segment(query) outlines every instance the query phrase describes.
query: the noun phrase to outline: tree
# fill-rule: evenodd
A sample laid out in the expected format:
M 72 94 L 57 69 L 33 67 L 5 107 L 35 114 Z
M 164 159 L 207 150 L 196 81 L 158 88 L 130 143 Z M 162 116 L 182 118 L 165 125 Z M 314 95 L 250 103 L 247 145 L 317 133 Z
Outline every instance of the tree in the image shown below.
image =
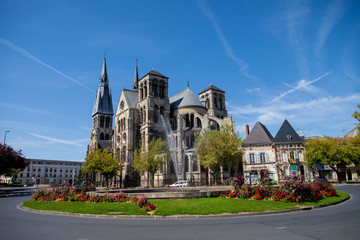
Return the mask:
M 242 139 L 239 133 L 234 131 L 234 125 L 225 125 L 220 127 L 220 130 L 214 130 L 208 129 L 204 130 L 200 136 L 196 139 L 197 158 L 202 166 L 206 168 L 210 168 L 214 173 L 215 185 L 216 183 L 217 175 L 220 167 L 226 167 L 228 166 L 235 167 L 242 158 L 242 153 L 241 149 L 242 143 Z
M 165 163 L 169 156 L 169 151 L 168 147 L 167 142 L 160 138 L 153 138 L 148 145 L 148 150 L 143 152 L 143 147 L 141 146 L 135 150 L 134 154 L 133 165 L 134 169 L 140 174 L 147 172 L 149 173 L 152 181 L 152 186 L 154 186 L 154 176 L 157 170 L 159 170 L 160 166 Z M 148 178 L 148 185 L 150 185 L 150 178 Z
M 107 186 L 108 184 L 109 179 L 110 179 L 116 176 L 119 171 L 121 171 L 122 167 L 122 163 L 118 162 L 113 154 L 106 149 L 98 149 L 88 153 L 85 159 L 84 165 L 85 169 L 84 168 L 85 172 L 90 173 L 98 173 L 102 175 L 106 180 Z
M 313 139 L 309 140 L 305 143 L 305 147 L 306 151 L 305 156 L 306 161 L 305 164 L 309 167 L 314 168 L 318 168 L 318 164 L 328 165 L 337 175 L 338 181 L 341 181 L 339 174 L 341 169 L 352 163 L 357 165 L 359 164 L 360 148 L 356 141 L 359 141 L 358 137 L 353 140 L 349 143 L 344 140 L 340 141 L 339 139 L 328 137 L 324 137 L 324 139 Z
M 360 112 L 356 111 L 352 114 L 352 117 L 356 119 L 358 122 L 356 125 L 359 127 L 360 127 Z M 360 110 L 360 104 L 357 104 L 357 106 Z
M 0 144 L 0 175 L 11 176 L 13 176 L 23 169 L 28 165 L 27 159 L 24 156 L 21 150 L 17 151 L 14 150 L 11 146 L 7 145 Z

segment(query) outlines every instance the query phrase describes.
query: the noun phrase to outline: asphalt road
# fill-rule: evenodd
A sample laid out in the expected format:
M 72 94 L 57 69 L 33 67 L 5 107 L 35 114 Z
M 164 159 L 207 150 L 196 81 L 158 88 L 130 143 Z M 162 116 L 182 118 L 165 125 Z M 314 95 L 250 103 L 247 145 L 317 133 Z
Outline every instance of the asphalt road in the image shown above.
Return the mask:
M 343 203 L 333 206 L 313 210 L 280 214 L 248 216 L 225 218 L 187 219 L 98 219 L 45 215 L 27 212 L 17 209 L 16 205 L 29 199 L 32 190 L 8 193 L 9 196 L 0 198 L 0 239 L 32 239 L 36 240 L 73 239 L 79 240 L 112 239 L 186 239 L 208 240 L 213 239 L 341 239 L 360 239 L 360 185 L 343 185 L 336 188 L 351 194 L 351 199 Z

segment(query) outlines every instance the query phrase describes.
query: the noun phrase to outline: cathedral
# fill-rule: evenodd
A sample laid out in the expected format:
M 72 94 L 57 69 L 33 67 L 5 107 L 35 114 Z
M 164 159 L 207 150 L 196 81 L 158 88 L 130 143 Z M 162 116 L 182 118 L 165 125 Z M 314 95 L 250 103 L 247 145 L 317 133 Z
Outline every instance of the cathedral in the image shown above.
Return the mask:
M 132 160 L 135 149 L 142 145 L 146 148 L 153 137 L 160 137 L 168 142 L 171 158 L 155 173 L 154 186 L 158 187 L 171 184 L 179 180 L 186 180 L 195 185 L 205 185 L 214 180 L 209 178 L 208 169 L 204 169 L 196 159 L 195 139 L 203 129 L 217 129 L 221 125 L 233 123 L 231 116 L 228 116 L 225 104 L 225 92 L 211 84 L 196 96 L 190 89 L 189 84 L 186 89 L 170 97 L 168 95 L 168 89 L 170 81 L 168 77 L 153 69 L 141 78 L 138 77 L 138 67 L 136 63 L 132 89 L 122 89 L 114 117 L 112 98 L 109 86 L 109 80 L 107 74 L 106 59 L 104 58 L 102 69 L 92 115 L 93 127 L 88 151 L 107 148 L 117 156 L 118 160 L 122 162 L 124 166 L 119 178 L 115 180 L 122 186 L 126 187 L 133 186 L 147 186 L 148 174 L 139 174 L 132 168 Z M 219 180 L 228 178 L 233 169 L 227 168 L 221 168 L 218 176 Z

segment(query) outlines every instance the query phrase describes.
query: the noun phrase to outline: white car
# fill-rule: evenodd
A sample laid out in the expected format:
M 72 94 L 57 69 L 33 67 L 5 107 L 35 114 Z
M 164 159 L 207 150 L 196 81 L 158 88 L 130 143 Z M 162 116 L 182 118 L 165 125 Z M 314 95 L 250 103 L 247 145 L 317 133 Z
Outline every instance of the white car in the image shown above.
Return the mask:
M 170 185 L 170 187 L 186 187 L 190 186 L 188 182 L 189 181 L 181 180 L 183 181 L 178 181 L 173 184 Z

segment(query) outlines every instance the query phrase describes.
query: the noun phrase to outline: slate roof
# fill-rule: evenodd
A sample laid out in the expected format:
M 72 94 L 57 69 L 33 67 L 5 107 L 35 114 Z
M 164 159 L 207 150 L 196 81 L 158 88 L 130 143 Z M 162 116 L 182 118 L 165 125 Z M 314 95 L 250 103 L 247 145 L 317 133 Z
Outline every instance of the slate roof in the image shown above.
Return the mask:
M 187 107 L 201 107 L 205 108 L 205 107 L 200 101 L 197 97 L 190 89 L 189 87 L 181 92 L 175 95 L 169 99 L 171 108 L 174 109 L 182 108 Z
M 211 89 L 225 93 L 224 92 L 224 91 L 211 84 L 201 92 L 198 94 L 201 94 Z
M 113 111 L 112 98 L 109 88 L 108 81 L 106 66 L 106 59 L 104 58 L 103 66 L 100 79 L 99 82 L 99 87 L 96 94 L 93 111 L 93 116 L 98 113 L 107 114 L 113 115 Z
M 272 144 L 274 139 L 273 140 L 273 136 L 271 134 L 264 125 L 259 122 L 257 122 L 249 134 L 246 138 L 244 145 L 257 144 Z
M 145 75 L 145 76 L 141 78 L 141 79 L 148 75 L 152 75 L 159 76 L 164 78 L 168 78 L 167 79 L 169 78 L 165 76 L 157 71 L 153 69 L 151 71 L 146 74 Z
M 137 108 L 138 96 L 138 92 L 136 91 L 129 90 L 123 89 L 124 96 L 127 102 L 128 106 L 130 106 L 130 108 Z
M 304 142 L 304 139 L 299 136 L 287 120 L 285 119 L 282 125 L 276 135 L 274 141 L 276 143 L 299 143 Z

